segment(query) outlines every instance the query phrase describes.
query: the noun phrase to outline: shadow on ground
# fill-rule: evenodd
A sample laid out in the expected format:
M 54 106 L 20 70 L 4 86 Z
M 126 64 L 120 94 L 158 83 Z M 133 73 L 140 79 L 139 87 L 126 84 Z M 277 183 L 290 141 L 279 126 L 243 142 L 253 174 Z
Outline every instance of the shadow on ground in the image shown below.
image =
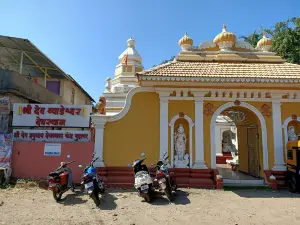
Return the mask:
M 83 204 L 87 202 L 87 200 L 82 199 L 83 193 L 79 192 L 74 192 L 76 193 L 66 194 L 64 198 L 64 194 L 63 197 L 59 202 L 61 204 L 66 205 L 70 205 Z
M 117 208 L 117 203 L 116 205 L 115 200 L 117 200 L 117 198 L 109 193 L 107 192 L 103 194 L 100 200 L 100 204 L 99 207 L 101 210 L 113 210 Z
M 181 190 L 177 190 L 175 196 L 174 194 L 172 202 L 171 204 L 181 205 L 185 205 L 190 204 L 190 200 L 188 199 L 189 193 L 186 192 Z M 170 203 L 165 194 L 161 192 L 155 191 L 155 196 L 154 194 L 153 200 L 151 204 L 154 205 L 166 205 L 170 204 Z
M 228 187 L 224 188 L 224 191 L 229 191 L 234 193 L 239 196 L 243 198 L 300 198 L 300 194 L 298 193 L 292 193 L 285 189 L 277 190 L 279 191 L 274 191 L 270 188 L 253 188 L 231 187 Z

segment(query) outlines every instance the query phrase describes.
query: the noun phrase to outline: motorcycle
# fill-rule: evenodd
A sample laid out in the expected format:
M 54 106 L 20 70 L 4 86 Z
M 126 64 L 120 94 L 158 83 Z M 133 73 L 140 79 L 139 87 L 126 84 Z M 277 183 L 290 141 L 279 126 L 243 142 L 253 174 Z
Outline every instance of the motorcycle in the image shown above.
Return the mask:
M 135 178 L 134 186 L 137 190 L 138 192 L 140 197 L 143 197 L 146 202 L 150 203 L 151 201 L 153 190 L 153 182 L 148 169 L 146 165 L 144 164 L 143 163 L 146 158 L 141 158 L 143 159 L 138 159 L 134 161 L 133 166 Z
M 83 174 L 81 178 L 81 184 L 86 193 L 93 199 L 94 203 L 98 206 L 100 203 L 99 193 L 102 194 L 105 192 L 104 182 L 103 181 L 101 177 L 97 174 L 97 170 L 93 165 L 93 164 L 99 157 L 91 161 L 84 169 Z M 79 168 L 82 168 L 82 165 L 79 165 Z
M 62 194 L 69 190 L 70 189 L 68 186 L 68 178 L 69 174 L 68 170 L 66 166 L 76 161 L 72 161 L 70 162 L 62 162 L 60 166 L 53 172 L 49 173 L 48 178 L 49 190 L 52 190 L 53 194 L 53 198 L 57 201 L 61 200 Z M 74 187 L 72 184 L 72 190 L 74 193 Z
M 168 170 L 167 163 L 168 156 L 166 156 L 167 152 L 163 157 L 163 160 L 159 160 L 156 164 L 154 168 L 155 173 L 155 177 L 154 181 L 157 182 L 158 182 L 160 192 L 162 189 L 165 193 L 169 201 L 172 201 L 173 197 L 173 191 L 176 191 L 177 189 L 176 179 L 173 172 L 169 174 Z

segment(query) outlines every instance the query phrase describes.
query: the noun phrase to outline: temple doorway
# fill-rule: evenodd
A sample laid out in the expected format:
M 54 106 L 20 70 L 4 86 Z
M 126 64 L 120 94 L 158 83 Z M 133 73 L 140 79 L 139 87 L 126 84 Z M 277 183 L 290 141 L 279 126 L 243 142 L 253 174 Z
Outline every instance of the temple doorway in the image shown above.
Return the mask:
M 261 129 L 260 122 L 255 113 L 245 107 L 237 106 L 233 106 L 222 111 L 215 121 L 215 128 L 216 162 L 216 166 L 220 175 L 222 175 L 224 181 L 224 185 L 231 185 L 229 184 L 238 185 L 263 185 L 264 181 L 261 177 L 262 173 L 261 168 L 262 160 L 262 143 L 260 137 Z

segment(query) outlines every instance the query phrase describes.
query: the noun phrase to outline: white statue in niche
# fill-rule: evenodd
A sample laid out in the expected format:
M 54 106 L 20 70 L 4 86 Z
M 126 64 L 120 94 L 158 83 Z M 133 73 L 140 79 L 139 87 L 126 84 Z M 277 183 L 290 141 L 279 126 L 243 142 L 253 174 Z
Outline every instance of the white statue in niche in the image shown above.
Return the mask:
M 295 130 L 294 126 L 289 126 L 288 129 L 288 141 L 298 141 L 298 136 L 295 132 Z
M 232 142 L 232 139 L 236 138 L 235 137 L 235 132 L 234 134 L 231 130 L 227 130 L 222 133 L 222 152 L 229 153 L 230 153 L 232 152 L 237 153 L 237 150 L 235 146 Z
M 189 162 L 189 155 L 184 153 L 186 152 L 186 145 L 187 139 L 182 124 L 179 124 L 177 131 L 176 135 L 175 133 L 174 143 L 176 155 L 174 157 L 174 164 L 176 168 L 188 168 Z

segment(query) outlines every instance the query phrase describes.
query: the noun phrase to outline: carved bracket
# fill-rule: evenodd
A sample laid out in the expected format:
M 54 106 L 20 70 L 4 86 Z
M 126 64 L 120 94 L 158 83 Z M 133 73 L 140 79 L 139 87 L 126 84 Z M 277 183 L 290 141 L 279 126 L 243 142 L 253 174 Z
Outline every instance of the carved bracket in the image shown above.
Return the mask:
M 265 116 L 270 117 L 272 114 L 270 108 L 270 106 L 266 104 L 263 104 L 261 107 L 261 111 L 263 116 Z
M 180 118 L 184 117 L 185 113 L 184 115 L 184 112 L 179 112 L 179 117 L 182 117 Z
M 297 115 L 296 114 L 292 114 L 291 118 L 293 119 L 291 120 L 297 120 Z
M 209 115 L 213 115 L 213 113 L 214 113 L 212 109 L 213 109 L 213 104 L 209 103 L 207 103 L 204 108 L 204 115 L 209 116 Z

